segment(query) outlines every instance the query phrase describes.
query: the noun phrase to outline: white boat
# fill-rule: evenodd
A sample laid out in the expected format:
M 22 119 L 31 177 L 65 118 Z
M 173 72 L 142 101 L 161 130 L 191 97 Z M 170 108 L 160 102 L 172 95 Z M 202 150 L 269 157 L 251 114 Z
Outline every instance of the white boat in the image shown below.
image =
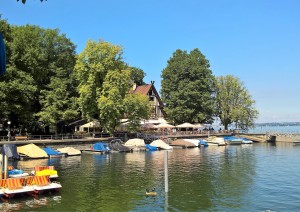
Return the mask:
M 191 143 L 195 145 L 195 147 L 198 147 L 200 143 L 201 142 L 197 139 L 183 139 L 183 140 Z
M 155 140 L 149 145 L 154 146 L 161 149 L 170 150 L 174 148 L 163 141 L 159 139 L 157 140 Z
M 210 136 L 212 137 L 208 137 L 205 141 L 208 145 L 212 145 L 225 146 L 226 144 L 226 143 L 223 137 L 222 137 Z
M 242 140 L 242 144 L 253 144 L 253 141 L 245 138 L 241 138 Z
M 60 148 L 56 150 L 62 153 L 66 154 L 66 156 L 74 156 L 81 155 L 81 151 L 76 149 L 72 147 L 63 147 L 65 148 Z
M 134 139 L 130 139 L 126 142 L 125 142 L 124 146 L 131 148 L 134 151 L 142 151 L 140 150 L 144 151 L 146 150 L 146 146 L 144 141 L 145 140 L 136 138 Z

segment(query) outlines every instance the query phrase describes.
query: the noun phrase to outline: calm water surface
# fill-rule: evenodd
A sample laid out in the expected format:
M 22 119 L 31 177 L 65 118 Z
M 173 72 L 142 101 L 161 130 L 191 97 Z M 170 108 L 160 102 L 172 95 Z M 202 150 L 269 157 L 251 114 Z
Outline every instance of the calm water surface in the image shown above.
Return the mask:
M 164 189 L 164 151 L 151 152 L 115 153 L 104 155 L 83 154 L 82 156 L 48 160 L 19 161 L 15 166 L 28 170 L 36 165 L 54 165 L 57 169 L 60 176 L 59 180 L 63 187 L 61 192 L 42 196 L 36 199 L 31 197 L 14 199 L 0 204 L 0 211 L 268 211 L 300 211 L 300 171 L 299 167 L 300 161 L 300 146 L 282 143 L 276 145 L 266 144 L 258 144 L 238 146 L 216 147 L 185 149 L 175 149 L 169 152 L 169 193 L 165 196 Z M 145 197 L 145 189 L 155 187 L 158 195 L 154 197 Z

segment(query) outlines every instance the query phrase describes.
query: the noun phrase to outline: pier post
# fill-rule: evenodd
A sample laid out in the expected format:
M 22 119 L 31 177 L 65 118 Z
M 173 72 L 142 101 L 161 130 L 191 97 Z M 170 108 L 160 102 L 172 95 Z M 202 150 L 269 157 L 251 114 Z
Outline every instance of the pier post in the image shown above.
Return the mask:
M 0 179 L 2 179 L 3 173 L 3 154 L 0 154 Z
M 164 157 L 164 165 L 165 181 L 165 191 L 167 194 L 169 189 L 168 186 L 168 152 L 169 151 L 165 150 Z
M 8 171 L 7 173 L 8 165 L 8 159 L 7 155 L 4 155 L 4 179 L 7 179 L 7 177 Z

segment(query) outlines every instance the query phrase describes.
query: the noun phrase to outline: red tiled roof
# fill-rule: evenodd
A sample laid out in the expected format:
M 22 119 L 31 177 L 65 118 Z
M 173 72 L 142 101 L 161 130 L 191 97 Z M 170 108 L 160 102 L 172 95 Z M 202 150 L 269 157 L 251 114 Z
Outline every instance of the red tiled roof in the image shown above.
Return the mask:
M 148 94 L 150 89 L 152 85 L 153 84 L 149 84 L 145 85 L 137 86 L 135 90 L 134 89 L 133 93 L 138 93 L 143 95 L 147 95 Z

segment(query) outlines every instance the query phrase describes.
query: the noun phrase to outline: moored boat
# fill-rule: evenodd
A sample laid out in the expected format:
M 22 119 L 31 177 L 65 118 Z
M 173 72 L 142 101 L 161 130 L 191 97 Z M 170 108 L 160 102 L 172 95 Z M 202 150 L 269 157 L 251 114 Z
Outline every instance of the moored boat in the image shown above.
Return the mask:
M 239 138 L 232 136 L 225 136 L 224 139 L 226 143 L 227 141 L 227 144 L 232 145 L 241 145 L 243 140 L 240 138 Z
M 209 137 L 204 141 L 209 145 L 225 146 L 226 144 L 226 143 L 223 137 L 222 137 L 210 136 L 212 137 Z
M 48 156 L 46 152 L 42 149 L 34 144 L 28 144 L 23 146 L 17 147 L 17 151 L 21 158 L 26 159 L 35 159 L 48 158 Z
M 149 144 L 152 146 L 154 146 L 158 148 L 166 150 L 170 150 L 174 148 L 163 141 L 159 139 L 157 140 L 155 140 L 151 143 Z
M 199 147 L 199 143 L 200 143 L 198 139 L 183 139 L 183 140 L 191 143 L 195 145 L 195 147 Z
M 109 145 L 109 146 L 112 151 L 123 152 L 132 152 L 132 149 L 123 145 L 121 140 L 119 139 L 114 139 L 113 141 L 112 139 Z
M 169 145 L 174 147 L 189 148 L 193 148 L 197 146 L 193 143 L 188 141 L 187 141 L 184 139 L 177 139 L 173 141 L 172 141 L 168 144 L 171 144 Z
M 152 146 L 149 144 L 144 145 L 146 146 L 146 150 L 151 151 L 155 151 L 159 149 L 155 146 Z
M 92 145 L 90 149 L 85 149 L 80 151 L 87 153 L 109 153 L 111 150 L 108 144 L 106 143 L 99 142 L 95 143 L 93 146 Z
M 199 145 L 206 147 L 208 147 L 207 141 L 206 143 L 204 140 L 200 140 Z
M 77 156 L 81 155 L 81 151 L 72 147 L 63 147 L 65 148 L 60 148 L 56 150 L 66 155 L 67 156 Z
M 20 159 L 20 155 L 18 154 L 16 145 L 14 144 L 3 144 L 2 149 L 2 151 L 1 151 L 4 156 L 5 154 L 8 158 L 9 159 L 14 160 L 18 160 Z
M 62 157 L 64 154 L 51 148 L 52 147 L 46 147 L 42 149 L 47 153 L 47 155 L 51 158 Z
M 242 144 L 253 144 L 253 141 L 246 138 L 242 138 L 241 136 L 242 142 Z
M 143 139 L 136 138 L 134 139 L 130 139 L 126 142 L 125 142 L 124 146 L 125 146 L 132 149 L 134 151 L 145 151 L 146 149 L 145 143 Z

